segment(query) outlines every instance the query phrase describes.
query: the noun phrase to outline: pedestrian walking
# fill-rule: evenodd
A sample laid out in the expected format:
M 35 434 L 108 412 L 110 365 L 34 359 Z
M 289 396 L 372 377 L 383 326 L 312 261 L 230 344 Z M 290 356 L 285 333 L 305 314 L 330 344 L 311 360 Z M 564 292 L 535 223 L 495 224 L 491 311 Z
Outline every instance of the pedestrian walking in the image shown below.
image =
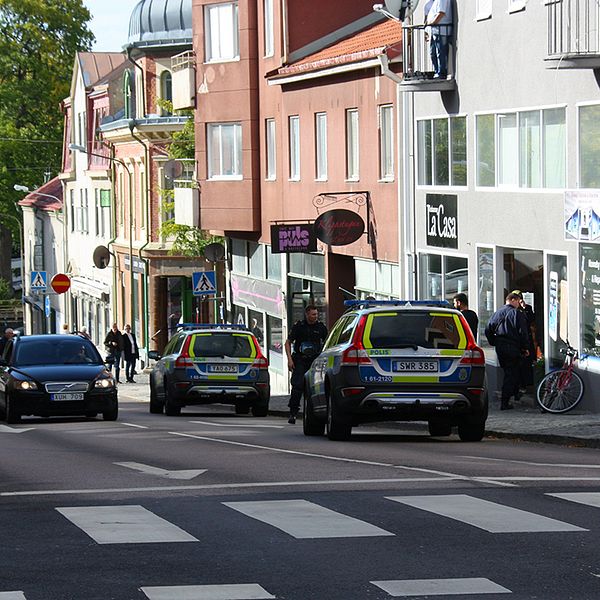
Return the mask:
M 479 319 L 476 313 L 468 307 L 468 297 L 463 293 L 457 293 L 453 298 L 453 303 L 455 308 L 460 311 L 469 325 L 474 338 L 477 340 Z
M 105 338 L 104 343 L 107 353 L 106 361 L 111 371 L 114 364 L 115 371 L 115 375 L 117 383 L 121 383 L 119 379 L 120 373 L 120 364 L 123 347 L 123 338 L 117 323 L 113 323 L 112 327 L 107 334 Z
M 506 410 L 514 408 L 510 401 L 511 397 L 519 399 L 519 389 L 521 357 L 529 354 L 529 341 L 527 321 L 523 312 L 519 310 L 520 297 L 514 293 L 509 293 L 506 298 L 506 304 L 493 314 L 485 330 L 486 337 L 491 345 L 495 347 L 499 362 L 504 373 L 504 377 L 501 392 L 501 410 Z
M 527 304 L 521 290 L 513 290 L 512 293 L 516 294 L 520 297 L 519 304 L 519 310 L 523 312 L 527 323 L 527 327 L 529 343 L 528 346 L 529 354 L 521 358 L 520 373 L 520 393 L 524 393 L 527 387 L 533 385 L 533 364 L 537 357 L 537 348 L 535 314 L 531 305 Z
M 288 423 L 294 424 L 296 419 L 304 389 L 304 376 L 314 360 L 320 353 L 328 333 L 325 325 L 319 319 L 319 311 L 315 305 L 309 304 L 305 309 L 305 318 L 295 323 L 292 328 L 285 343 L 285 347 L 288 363 L 288 368 L 291 372 L 291 393 L 288 405 L 290 410 Z
M 135 334 L 131 330 L 131 326 L 126 323 L 122 337 L 123 341 L 123 354 L 125 363 L 126 381 L 130 383 L 135 383 L 133 377 L 136 373 L 135 368 L 136 362 L 139 357 L 139 350 Z
M 1 339 L 0 337 L 0 357 L 3 353 L 5 347 L 9 340 L 11 340 L 15 335 L 15 333 L 13 329 L 9 327 L 5 327 L 3 335 Z

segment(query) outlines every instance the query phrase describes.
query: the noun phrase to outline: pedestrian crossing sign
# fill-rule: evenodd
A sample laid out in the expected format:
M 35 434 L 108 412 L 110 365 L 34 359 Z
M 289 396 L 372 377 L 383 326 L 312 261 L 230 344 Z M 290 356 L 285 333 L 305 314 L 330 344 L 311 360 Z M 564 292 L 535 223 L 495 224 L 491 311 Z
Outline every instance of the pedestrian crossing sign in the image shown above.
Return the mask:
M 192 290 L 194 296 L 212 295 L 216 295 L 216 275 L 215 271 L 192 272 Z
M 45 292 L 47 288 L 47 271 L 31 271 L 31 280 L 30 285 L 31 291 L 36 292 Z

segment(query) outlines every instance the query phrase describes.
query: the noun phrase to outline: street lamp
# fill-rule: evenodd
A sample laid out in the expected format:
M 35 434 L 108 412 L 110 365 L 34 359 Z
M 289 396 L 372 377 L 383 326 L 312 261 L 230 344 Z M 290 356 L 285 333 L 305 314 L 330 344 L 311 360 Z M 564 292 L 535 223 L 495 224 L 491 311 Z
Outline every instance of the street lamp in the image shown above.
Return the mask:
M 67 147 L 72 151 L 77 151 L 82 152 L 91 156 L 95 156 L 100 157 L 121 165 L 127 173 L 128 185 L 129 219 L 129 259 L 130 281 L 130 323 L 135 330 L 134 313 L 134 304 L 135 300 L 134 293 L 134 286 L 135 282 L 134 278 L 133 259 L 133 200 L 132 175 L 127 164 L 122 159 L 92 152 L 82 145 L 72 143 Z M 115 225 L 116 223 L 116 215 L 115 217 Z

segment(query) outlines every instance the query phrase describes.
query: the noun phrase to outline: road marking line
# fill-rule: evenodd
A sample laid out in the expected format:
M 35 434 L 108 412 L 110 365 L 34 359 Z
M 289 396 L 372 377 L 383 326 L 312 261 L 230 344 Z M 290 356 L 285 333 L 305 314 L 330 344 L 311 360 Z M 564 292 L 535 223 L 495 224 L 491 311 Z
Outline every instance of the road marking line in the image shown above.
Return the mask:
M 9 591 L 5 592 L 0 592 L 0 600 L 26 600 L 26 597 L 22 591 Z
M 34 428 L 15 428 L 4 425 L 0 425 L 0 433 L 22 433 L 28 431 L 36 429 Z
M 302 499 L 288 500 L 237 502 L 224 502 L 223 504 L 250 517 L 273 526 L 298 539 L 365 537 L 393 536 L 396 535 L 371 524 Z
M 171 471 L 135 462 L 117 462 L 113 464 L 120 466 L 139 471 L 146 474 L 154 475 L 172 479 L 190 480 L 201 474 L 205 473 L 207 469 L 195 469 L 175 470 Z
M 199 541 L 180 528 L 139 505 L 123 505 L 121 506 L 63 507 L 57 507 L 56 510 L 80 528 L 99 544 L 134 543 L 191 542 Z
M 192 420 L 190 423 L 207 425 L 217 427 L 240 427 L 263 428 L 275 428 L 282 429 L 285 427 L 282 425 L 260 424 L 246 423 L 248 424 L 236 423 L 218 423 L 202 421 Z
M 578 464 L 544 463 L 526 461 L 522 461 L 511 459 L 504 459 L 484 457 L 468 456 L 463 456 L 460 458 L 465 458 L 484 461 L 507 462 L 536 466 L 552 467 L 573 468 L 578 468 L 583 469 L 587 468 L 594 469 L 600 469 L 600 465 L 592 464 L 594 465 L 577 463 Z
M 337 480 L 318 480 L 275 482 L 236 483 L 228 484 L 183 485 L 177 486 L 157 486 L 122 488 L 103 488 L 48 490 L 38 490 L 1 492 L 0 497 L 55 495 L 80 495 L 110 493 L 127 493 L 141 492 L 139 493 L 170 491 L 214 490 L 225 489 L 244 489 L 278 487 L 298 487 L 320 485 L 361 484 L 405 483 L 446 482 L 454 480 L 447 477 L 428 477 L 424 478 L 397 478 Z
M 120 424 L 125 426 L 143 429 L 147 429 L 150 427 L 141 425 L 131 423 L 121 422 L 120 423 Z
M 481 499 L 464 494 L 451 495 L 403 496 L 385 497 L 390 500 L 463 522 L 492 533 L 562 532 L 589 531 L 582 528 L 537 514 Z
M 452 579 L 406 580 L 371 581 L 372 584 L 380 588 L 393 597 L 400 597 L 454 595 L 483 594 L 512 593 L 512 591 L 486 578 L 458 578 Z
M 223 585 L 213 585 L 145 587 L 139 588 L 150 600 L 252 600 L 273 599 L 277 597 L 270 594 L 258 584 L 227 584 Z
M 573 493 L 547 493 L 546 495 L 593 507 L 600 508 L 600 492 L 575 492 Z

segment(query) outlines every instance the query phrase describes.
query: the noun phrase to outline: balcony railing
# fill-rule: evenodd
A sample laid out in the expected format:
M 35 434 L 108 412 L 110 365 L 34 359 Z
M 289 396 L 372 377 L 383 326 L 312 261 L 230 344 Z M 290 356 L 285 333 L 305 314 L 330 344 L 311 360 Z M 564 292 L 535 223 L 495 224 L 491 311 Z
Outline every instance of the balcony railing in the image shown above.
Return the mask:
M 448 60 L 448 75 L 446 79 L 434 79 L 434 69 L 430 55 L 430 43 L 426 36 L 426 29 L 424 25 L 416 25 L 412 26 L 403 26 L 403 81 L 401 86 L 416 91 L 441 91 L 455 89 L 454 64 L 454 44 L 449 45 Z
M 552 61 L 560 60 L 559 66 L 570 68 L 576 67 L 593 68 L 600 66 L 600 3 L 596 0 L 554 0 L 548 3 L 548 58 Z

